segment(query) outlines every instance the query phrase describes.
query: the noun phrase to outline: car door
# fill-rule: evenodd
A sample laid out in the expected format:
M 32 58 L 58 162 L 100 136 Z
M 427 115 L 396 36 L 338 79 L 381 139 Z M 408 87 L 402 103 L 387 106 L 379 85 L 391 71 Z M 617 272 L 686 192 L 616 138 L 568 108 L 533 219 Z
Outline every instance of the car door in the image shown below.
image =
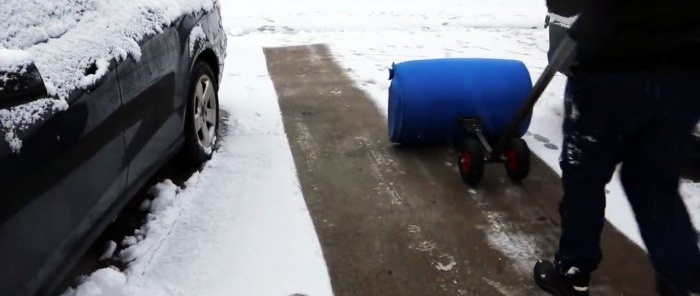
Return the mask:
M 95 232 L 93 226 L 103 221 L 104 215 L 124 193 L 127 169 L 123 161 L 125 149 L 123 133 L 118 113 L 121 103 L 115 64 L 110 71 L 88 90 L 77 90 L 72 92 L 68 100 L 69 108 L 64 111 L 57 111 L 30 127 L 21 137 L 23 143 L 20 152 L 12 152 L 6 142 L 0 140 L 0 253 L 0 295 L 32 295 L 39 287 L 60 277 L 76 254 L 94 238 Z M 0 131 L 0 137 L 6 136 Z
M 125 132 L 126 145 L 125 160 L 129 165 L 128 187 L 132 189 L 134 184 L 143 184 L 145 177 L 149 176 L 165 158 L 173 153 L 182 134 L 182 115 L 175 110 L 182 107 L 182 95 L 176 91 L 180 79 L 177 75 L 180 53 L 180 41 L 177 32 L 174 28 L 167 28 L 161 33 L 148 37 L 141 42 L 141 54 L 139 59 L 129 58 L 119 66 L 118 70 L 122 92 L 122 98 L 125 109 L 129 111 L 130 125 Z

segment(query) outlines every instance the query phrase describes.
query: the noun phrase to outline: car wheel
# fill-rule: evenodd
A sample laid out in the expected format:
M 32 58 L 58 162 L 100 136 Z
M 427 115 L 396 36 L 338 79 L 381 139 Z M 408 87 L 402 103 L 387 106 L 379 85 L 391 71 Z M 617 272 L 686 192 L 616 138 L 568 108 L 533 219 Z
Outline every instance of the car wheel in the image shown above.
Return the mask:
M 219 124 L 219 105 L 216 81 L 214 73 L 206 63 L 199 61 L 193 67 L 188 95 L 188 102 L 185 117 L 185 142 L 182 153 L 183 160 L 192 164 L 200 164 L 211 158 L 213 151 L 216 146 Z

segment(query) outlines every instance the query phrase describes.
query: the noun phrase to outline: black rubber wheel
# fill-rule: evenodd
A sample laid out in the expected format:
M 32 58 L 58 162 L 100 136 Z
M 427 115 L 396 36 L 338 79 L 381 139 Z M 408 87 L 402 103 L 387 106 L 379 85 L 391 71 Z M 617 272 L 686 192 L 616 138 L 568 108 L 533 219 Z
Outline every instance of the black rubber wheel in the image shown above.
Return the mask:
M 520 138 L 513 138 L 503 154 L 505 158 L 505 166 L 508 177 L 515 183 L 519 183 L 528 176 L 530 168 L 530 150 L 526 142 Z
M 485 165 L 485 150 L 482 144 L 478 140 L 471 138 L 465 138 L 459 143 L 458 150 L 457 163 L 460 175 L 464 183 L 465 183 L 471 186 L 476 186 L 482 178 Z
M 192 165 L 199 165 L 211 158 L 218 139 L 219 123 L 219 112 L 218 89 L 215 74 L 206 63 L 199 61 L 194 65 L 189 86 L 187 109 L 185 115 L 185 123 L 184 130 L 185 142 L 181 152 L 181 160 Z

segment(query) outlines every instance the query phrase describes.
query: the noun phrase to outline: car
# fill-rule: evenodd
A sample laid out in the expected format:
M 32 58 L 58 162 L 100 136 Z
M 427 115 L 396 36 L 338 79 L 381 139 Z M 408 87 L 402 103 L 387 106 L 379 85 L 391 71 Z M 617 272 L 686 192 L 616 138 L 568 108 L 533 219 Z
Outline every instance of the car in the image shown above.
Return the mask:
M 175 157 L 187 163 L 200 164 L 210 158 L 215 147 L 219 125 L 219 106 L 217 90 L 221 82 L 226 46 L 226 36 L 222 25 L 219 0 L 108 1 L 96 0 L 5 0 L 0 5 L 3 22 L 0 26 L 0 263 L 0 295 L 46 295 L 52 293 L 80 257 L 146 182 L 162 165 Z

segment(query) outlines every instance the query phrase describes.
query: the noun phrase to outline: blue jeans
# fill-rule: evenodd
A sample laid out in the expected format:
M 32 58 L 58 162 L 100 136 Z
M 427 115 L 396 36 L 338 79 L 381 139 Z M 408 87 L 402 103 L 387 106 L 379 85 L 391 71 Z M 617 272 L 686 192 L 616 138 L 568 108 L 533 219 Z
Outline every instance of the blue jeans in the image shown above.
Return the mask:
M 681 171 L 690 154 L 693 127 L 700 118 L 700 95 L 698 91 L 699 74 L 617 73 L 592 73 L 582 72 L 570 77 L 566 92 L 566 117 L 563 128 L 565 137 L 560 163 L 563 173 L 564 196 L 560 205 L 562 232 L 558 251 L 554 258 L 562 271 L 576 266 L 582 272 L 589 273 L 595 270 L 602 259 L 600 236 L 605 220 L 604 216 L 606 203 L 605 186 L 610 180 L 618 164 L 622 163 L 621 181 L 633 210 L 642 236 L 657 274 L 681 290 L 690 288 L 693 273 L 700 272 L 700 255 L 697 235 L 678 190 Z

